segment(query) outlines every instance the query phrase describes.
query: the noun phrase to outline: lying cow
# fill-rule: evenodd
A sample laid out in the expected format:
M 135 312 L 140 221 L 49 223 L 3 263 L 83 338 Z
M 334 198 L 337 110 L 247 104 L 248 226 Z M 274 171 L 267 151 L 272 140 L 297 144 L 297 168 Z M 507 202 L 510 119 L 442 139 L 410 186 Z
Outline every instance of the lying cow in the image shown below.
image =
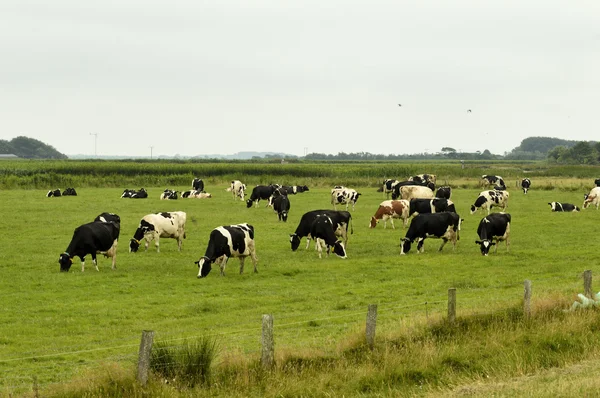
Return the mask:
M 187 215 L 182 211 L 174 211 L 172 212 L 165 212 L 150 214 L 143 217 L 133 237 L 130 241 L 129 251 L 134 253 L 138 251 L 142 239 L 145 239 L 145 251 L 147 251 L 150 242 L 154 239 L 157 252 L 160 252 L 160 247 L 159 238 L 172 238 L 177 240 L 178 244 L 178 250 L 181 251 L 183 241 L 186 237 L 185 227 Z
M 189 191 L 184 191 L 181 195 L 182 198 L 197 199 L 212 198 L 212 195 L 203 191 L 191 190 L 187 190 Z
M 479 209 L 487 209 L 487 214 L 490 214 L 491 208 L 495 206 L 497 207 L 501 207 L 503 212 L 506 210 L 507 204 L 509 197 L 509 192 L 507 191 L 489 190 L 491 191 L 482 191 L 479 195 L 475 202 L 471 207 L 471 214 L 473 214 Z
M 456 247 L 456 243 L 459 238 L 460 225 L 462 221 L 457 213 L 451 212 L 442 212 L 440 213 L 420 214 L 414 217 L 404 238 L 402 238 L 400 243 L 401 249 L 401 255 L 406 254 L 410 251 L 412 243 L 417 239 L 417 252 L 424 252 L 423 244 L 425 239 L 429 237 L 434 238 L 441 238 L 443 241 L 438 251 L 442 250 L 447 241 L 452 241 L 454 251 Z
M 348 211 L 322 210 L 315 210 L 304 213 L 294 233 L 290 235 L 291 250 L 295 251 L 297 250 L 303 237 L 307 237 L 306 248 L 308 250 L 311 239 L 311 226 L 317 215 L 325 214 L 331 219 L 334 226 L 335 235 L 341 238 L 344 244 L 344 247 L 347 247 L 348 237 L 348 228 L 351 223 L 352 217 Z M 351 226 L 351 234 L 354 232 Z
M 89 254 L 91 255 L 93 264 L 97 271 L 99 271 L 97 263 L 96 254 L 102 254 L 106 257 L 112 257 L 112 269 L 116 269 L 116 256 L 117 246 L 120 230 L 120 225 L 114 222 L 109 222 L 96 221 L 79 226 L 75 230 L 72 239 L 65 252 L 59 256 L 60 272 L 68 272 L 75 256 L 79 257 L 81 261 L 82 273 L 85 269 L 85 257 Z
M 585 209 L 589 206 L 591 205 L 595 205 L 596 206 L 596 210 L 598 210 L 600 203 L 600 187 L 596 187 L 591 190 L 589 194 L 585 194 L 584 197 L 584 202 L 582 207 Z
M 408 200 L 401 199 L 399 200 L 388 200 L 381 202 L 374 216 L 371 217 L 369 227 L 374 229 L 380 220 L 384 220 L 384 229 L 387 228 L 387 221 L 390 220 L 393 229 L 395 229 L 394 218 L 403 220 L 403 225 L 405 229 L 408 223 L 410 204 Z
M 480 240 L 476 240 L 475 243 L 480 245 L 481 254 L 487 256 L 492 245 L 495 246 L 494 252 L 497 253 L 497 244 L 501 241 L 506 241 L 507 252 L 509 249 L 509 240 L 511 216 L 509 213 L 493 213 L 483 218 L 480 222 L 477 231 Z
M 296 186 L 282 186 L 281 189 L 283 191 L 287 194 L 293 194 L 302 193 L 308 191 L 309 191 L 309 189 L 306 185 L 302 186 L 298 186 L 294 185 Z
M 63 196 L 77 196 L 77 193 L 75 189 L 71 187 L 67 187 L 62 193 Z
M 61 192 L 60 189 L 57 189 L 53 190 L 49 190 L 46 195 L 46 197 L 59 197 L 61 196 Z
M 148 197 L 147 190 L 146 192 L 145 188 L 139 188 L 141 189 L 137 191 L 133 189 L 125 189 L 122 195 L 121 194 L 121 198 L 136 198 L 134 199 L 146 198 Z
M 166 189 L 162 192 L 160 196 L 160 200 L 177 200 L 178 198 L 178 192 L 174 190 L 168 189 Z
M 253 264 L 255 273 L 257 273 L 257 260 L 254 237 L 254 227 L 246 223 L 241 224 L 217 227 L 211 231 L 207 248 L 204 255 L 196 263 L 199 269 L 198 278 L 206 277 L 212 269 L 211 264 L 215 262 L 219 263 L 221 275 L 225 276 L 225 267 L 227 262 L 230 257 L 238 257 L 240 260 L 240 274 L 243 274 L 244 265 L 244 261 L 247 256 L 251 257 Z
M 287 222 L 288 215 L 290 208 L 290 202 L 287 194 L 281 194 L 273 199 L 273 207 L 274 211 L 278 214 L 279 221 Z
M 338 241 L 335 233 L 336 227 L 331 218 L 326 214 L 317 214 L 311 225 L 310 232 L 311 238 L 315 240 L 315 244 L 318 251 L 319 258 L 322 258 L 323 245 L 325 245 L 327 249 L 327 255 L 328 257 L 331 249 L 333 247 L 333 252 L 341 258 L 346 258 L 346 252 L 343 242 Z
M 350 188 L 342 187 L 337 187 L 331 190 L 331 203 L 336 211 L 336 205 L 341 204 L 346 204 L 346 211 L 348 211 L 349 205 L 352 205 L 352 210 L 355 211 L 355 205 L 361 193 L 359 193 L 355 190 Z
M 523 178 L 521 181 L 521 187 L 525 195 L 526 194 L 527 194 L 531 184 L 531 182 L 529 178 Z
M 553 202 L 550 202 L 547 204 L 551 206 L 551 211 L 556 212 L 579 212 L 580 208 L 578 206 L 568 203 L 555 202 L 557 201 Z
M 443 198 L 424 199 L 422 198 L 412 198 L 409 203 L 409 216 L 413 216 L 417 214 L 431 213 L 448 212 L 456 212 L 455 206 L 453 202 L 447 199 Z

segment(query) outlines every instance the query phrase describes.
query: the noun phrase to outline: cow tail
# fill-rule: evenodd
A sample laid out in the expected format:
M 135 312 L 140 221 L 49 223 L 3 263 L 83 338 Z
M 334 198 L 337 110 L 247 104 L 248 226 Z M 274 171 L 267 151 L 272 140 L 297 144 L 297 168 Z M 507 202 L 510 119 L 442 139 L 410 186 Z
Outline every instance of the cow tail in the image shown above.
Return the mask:
M 353 234 L 353 224 L 352 219 L 351 217 L 349 221 L 351 229 L 351 234 Z

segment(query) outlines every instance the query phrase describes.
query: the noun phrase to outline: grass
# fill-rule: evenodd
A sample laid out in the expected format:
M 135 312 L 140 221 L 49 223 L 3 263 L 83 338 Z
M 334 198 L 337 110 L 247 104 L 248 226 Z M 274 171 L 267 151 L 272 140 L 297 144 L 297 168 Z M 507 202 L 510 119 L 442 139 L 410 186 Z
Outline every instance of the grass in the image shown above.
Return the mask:
M 2 237 L 0 294 L 3 304 L 0 315 L 0 394 L 19 394 L 31 391 L 34 374 L 42 392 L 51 392 L 70 384 L 99 393 L 119 379 L 128 391 L 119 395 L 144 396 L 145 392 L 131 380 L 127 369 L 134 369 L 142 330 L 155 330 L 157 340 L 180 341 L 200 336 L 214 336 L 220 347 L 208 395 L 270 396 L 275 395 L 370 395 L 402 395 L 405 389 L 415 394 L 440 392 L 451 394 L 453 386 L 473 386 L 479 381 L 487 385 L 489 377 L 500 382 L 557 367 L 571 367 L 579 361 L 595 359 L 597 342 L 591 332 L 598 322 L 596 311 L 590 318 L 553 311 L 567 308 L 583 290 L 581 272 L 594 268 L 600 243 L 588 235 L 597 228 L 600 212 L 590 208 L 580 213 L 551 213 L 547 202 L 556 200 L 580 205 L 584 197 L 575 189 L 532 190 L 526 196 L 510 186 L 509 210 L 513 219 L 510 253 L 501 244 L 496 255 L 480 256 L 475 231 L 482 214 L 470 215 L 468 209 L 480 190 L 472 186 L 454 190 L 452 198 L 465 221 L 456 253 L 449 247 L 438 253 L 439 240 L 425 240 L 425 253 L 399 256 L 399 240 L 405 229 L 368 228 L 368 220 L 384 197 L 372 187 L 357 187 L 362 195 L 353 214 L 354 234 L 350 236 L 347 261 L 333 256 L 319 260 L 313 249 L 290 252 L 288 237 L 305 211 L 330 207 L 327 187 L 292 196 L 289 222 L 278 222 L 276 214 L 264 207 L 247 209 L 244 203 L 233 201 L 224 184 L 206 186 L 213 199 L 199 200 L 158 201 L 162 186 L 147 187 L 151 196 L 146 200 L 119 199 L 123 188 L 77 188 L 78 197 L 45 198 L 46 190 L 3 190 L 3 219 L 10 221 L 10 233 Z M 77 260 L 69 273 L 59 273 L 58 256 L 67 246 L 75 228 L 105 211 L 118 213 L 122 221 L 116 271 L 111 271 L 109 259 L 99 258 L 100 273 L 88 265 L 82 274 Z M 238 274 L 238 260 L 230 260 L 224 278 L 213 272 L 204 280 L 198 280 L 195 263 L 204 253 L 210 230 L 218 225 L 247 222 L 255 226 L 259 273 Z M 181 210 L 188 212 L 188 236 L 180 253 L 174 240 L 161 239 L 161 252 L 127 253 L 128 242 L 143 215 L 151 212 Z M 274 314 L 278 369 L 275 375 L 264 375 L 257 363 L 260 353 L 261 314 Z M 443 318 L 447 288 L 457 287 L 458 316 L 477 316 L 499 330 L 460 324 L 463 336 L 444 335 Z M 534 300 L 546 300 L 553 307 L 540 312 L 552 314 L 529 326 L 512 316 L 522 296 L 524 279 L 533 280 Z M 378 304 L 377 347 L 373 354 L 361 348 L 367 305 Z M 185 396 L 186 392 L 173 392 L 172 386 L 151 385 L 158 396 Z M 498 323 L 484 317 L 493 309 L 499 310 Z M 529 345 L 533 348 L 517 356 L 515 352 Z M 564 186 L 587 184 L 574 179 Z M 108 395 L 119 396 L 118 386 Z M 411 349 L 406 341 L 419 343 Z M 494 368 L 493 359 L 502 360 Z M 183 190 L 188 186 L 169 186 Z

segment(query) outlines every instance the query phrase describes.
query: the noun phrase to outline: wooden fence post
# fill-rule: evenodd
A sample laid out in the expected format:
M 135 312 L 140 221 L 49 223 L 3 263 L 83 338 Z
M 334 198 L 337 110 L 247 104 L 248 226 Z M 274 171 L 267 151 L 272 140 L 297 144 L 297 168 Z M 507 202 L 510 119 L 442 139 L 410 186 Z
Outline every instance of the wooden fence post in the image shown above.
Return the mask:
M 594 297 L 592 290 L 592 272 L 591 270 L 587 270 L 583 272 L 584 286 L 584 295 L 588 298 L 593 299 Z
M 376 326 L 377 312 L 377 304 L 371 304 L 368 306 L 368 310 L 366 322 L 366 338 L 367 344 L 372 351 L 374 347 L 375 337 Z
M 154 331 L 148 331 L 144 330 L 142 333 L 142 336 L 140 344 L 138 360 L 137 379 L 139 383 L 143 386 L 147 384 L 150 365 L 151 352 L 152 348 L 154 335 Z
M 448 319 L 449 323 L 453 324 L 455 322 L 456 316 L 456 288 L 449 288 L 448 291 Z
M 523 306 L 524 316 L 527 320 L 531 317 L 531 301 L 532 289 L 532 285 L 530 280 L 525 280 L 524 283 L 524 302 Z
M 262 346 L 262 354 L 261 361 L 263 368 L 270 369 L 274 366 L 274 347 L 273 324 L 273 315 L 263 315 L 262 320 L 262 336 L 261 340 Z

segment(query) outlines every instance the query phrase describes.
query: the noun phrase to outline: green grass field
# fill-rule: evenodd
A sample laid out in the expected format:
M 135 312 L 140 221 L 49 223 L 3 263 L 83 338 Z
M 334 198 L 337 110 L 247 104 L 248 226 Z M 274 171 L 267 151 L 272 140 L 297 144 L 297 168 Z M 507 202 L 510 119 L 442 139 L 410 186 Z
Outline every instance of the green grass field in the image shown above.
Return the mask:
M 469 215 L 469 209 L 480 189 L 455 189 L 452 198 L 464 222 L 455 253 L 449 244 L 439 253 L 440 240 L 426 239 L 424 254 L 417 254 L 415 248 L 407 255 L 399 256 L 399 240 L 406 233 L 398 220 L 396 229 L 368 228 L 368 221 L 384 198 L 375 188 L 355 187 L 362 194 L 353 213 L 353 232 L 349 239 L 347 260 L 333 256 L 319 259 L 313 245 L 305 252 L 304 239 L 297 253 L 290 250 L 289 238 L 304 211 L 331 208 L 328 188 L 320 188 L 290 197 L 291 209 L 287 224 L 277 221 L 277 215 L 262 202 L 259 208 L 248 208 L 240 201 L 234 201 L 224 185 L 206 185 L 213 199 L 158 200 L 162 187 L 147 188 L 150 196 L 147 200 L 120 199 L 121 188 L 78 188 L 78 197 L 46 198 L 43 190 L 3 190 L 2 223 L 5 230 L 1 245 L 0 322 L 0 389 L 6 395 L 31 390 L 34 378 L 42 390 L 57 383 L 85 377 L 87 370 L 114 362 L 135 365 L 142 330 L 155 330 L 157 339 L 176 342 L 196 336 L 216 335 L 222 355 L 260 356 L 261 316 L 268 313 L 274 315 L 276 351 L 333 352 L 343 340 L 363 329 L 368 304 L 378 304 L 377 334 L 417 317 L 439 317 L 445 313 L 448 287 L 457 288 L 458 314 L 482 312 L 514 305 L 522 299 L 524 279 L 532 280 L 534 298 L 560 295 L 574 298 L 583 291 L 582 271 L 595 268 L 600 245 L 596 233 L 600 214 L 595 208 L 576 213 L 551 213 L 547 201 L 569 202 L 581 206 L 583 198 L 579 192 L 531 190 L 527 196 L 509 185 L 510 197 L 508 211 L 512 216 L 510 253 L 502 243 L 497 252 L 483 258 L 475 242 L 477 225 L 483 214 Z M 59 273 L 58 256 L 67 248 L 75 228 L 105 211 L 118 213 L 122 219 L 116 271 L 110 270 L 110 259 L 99 257 L 99 272 L 95 271 L 88 256 L 84 274 L 76 258 L 70 273 Z M 207 278 L 198 280 L 196 262 L 204 253 L 210 232 L 215 226 L 244 222 L 255 226 L 259 274 L 253 274 L 249 259 L 243 275 L 238 274 L 239 260 L 231 259 L 222 278 L 216 266 Z M 128 253 L 128 244 L 142 216 L 155 211 L 187 211 L 187 238 L 180 253 L 174 239 L 162 239 L 160 254 L 151 245 L 148 252 Z

